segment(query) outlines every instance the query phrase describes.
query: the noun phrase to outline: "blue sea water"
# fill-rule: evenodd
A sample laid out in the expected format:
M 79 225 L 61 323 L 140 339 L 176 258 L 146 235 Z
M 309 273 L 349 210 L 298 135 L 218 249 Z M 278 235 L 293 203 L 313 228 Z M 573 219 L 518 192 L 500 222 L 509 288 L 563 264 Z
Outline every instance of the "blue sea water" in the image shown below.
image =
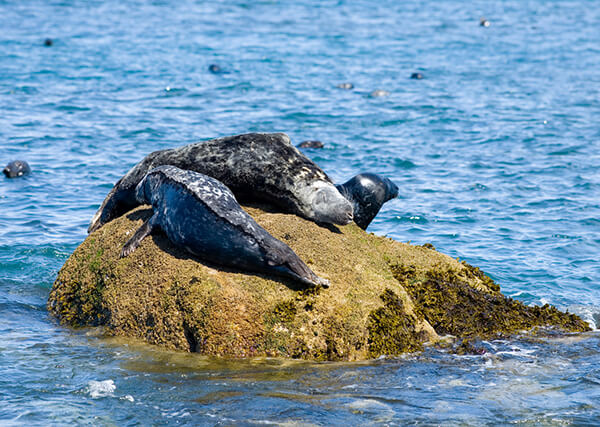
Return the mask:
M 500 284 L 504 293 L 528 304 L 550 303 L 581 315 L 593 327 L 600 326 L 600 8 L 595 0 L 435 2 L 353 1 L 166 1 L 0 0 L 0 164 L 16 159 L 28 160 L 34 172 L 29 177 L 12 180 L 0 178 L 0 424 L 189 425 L 493 424 L 576 425 L 600 424 L 600 335 L 597 331 L 573 336 L 484 342 L 485 356 L 455 356 L 431 348 L 419 354 L 360 363 L 313 363 L 268 359 L 227 361 L 165 351 L 130 341 L 103 338 L 98 331 L 61 328 L 44 307 L 57 271 L 85 236 L 90 219 L 113 184 L 148 152 L 214 137 L 257 131 L 286 131 L 295 143 L 313 138 L 325 142 L 325 149 L 304 151 L 339 183 L 364 170 L 384 174 L 400 186 L 400 198 L 387 203 L 368 231 L 419 244 L 430 242 L 440 251 L 480 267 Z M 217 63 L 225 72 L 213 75 L 207 67 Z M 337 83 L 352 82 L 354 90 L 338 89 Z M 478 24 L 483 15 L 492 23 L 488 28 Z M 388 96 L 369 96 L 375 90 L 387 90 Z M 423 80 L 409 79 L 412 72 L 422 72 Z

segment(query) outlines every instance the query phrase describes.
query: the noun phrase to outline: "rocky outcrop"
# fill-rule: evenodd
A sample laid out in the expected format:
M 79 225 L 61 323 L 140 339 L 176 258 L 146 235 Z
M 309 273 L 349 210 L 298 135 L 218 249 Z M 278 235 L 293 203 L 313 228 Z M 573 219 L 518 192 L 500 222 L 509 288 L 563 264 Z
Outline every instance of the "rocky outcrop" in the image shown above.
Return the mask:
M 438 335 L 450 334 L 463 338 L 486 338 L 509 334 L 539 326 L 555 326 L 567 331 L 587 331 L 588 325 L 575 315 L 561 312 L 550 306 L 528 307 L 501 294 L 497 285 L 479 270 L 427 247 L 415 246 L 366 233 L 355 225 L 339 227 L 323 227 L 293 215 L 268 212 L 256 207 L 243 208 L 275 237 L 285 242 L 320 276 L 330 280 L 330 288 L 302 289 L 297 283 L 276 277 L 241 272 L 207 264 L 172 246 L 166 238 L 160 235 L 146 238 L 135 252 L 125 259 L 118 258 L 123 245 L 151 213 L 149 207 L 141 207 L 111 222 L 88 236 L 62 267 L 51 292 L 47 308 L 64 324 L 76 327 L 103 325 L 107 334 L 136 337 L 160 346 L 211 355 L 238 357 L 275 356 L 324 360 L 359 360 L 420 350 L 425 343 L 438 341 Z

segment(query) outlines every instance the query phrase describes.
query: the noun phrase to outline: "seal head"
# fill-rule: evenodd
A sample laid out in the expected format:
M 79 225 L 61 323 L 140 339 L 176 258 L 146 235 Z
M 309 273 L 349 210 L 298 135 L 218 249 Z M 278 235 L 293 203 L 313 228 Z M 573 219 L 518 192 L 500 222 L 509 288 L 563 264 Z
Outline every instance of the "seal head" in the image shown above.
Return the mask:
M 321 182 L 315 182 L 300 192 L 308 203 L 304 216 L 309 218 L 313 218 L 318 223 L 346 225 L 353 221 L 354 216 L 352 203 L 336 188 Z
M 30 167 L 26 161 L 16 160 L 9 162 L 3 170 L 4 175 L 8 178 L 14 178 L 29 174 L 31 171 Z
M 144 238 L 160 228 L 173 244 L 203 259 L 219 264 L 247 270 L 269 273 L 291 278 L 309 286 L 328 286 L 328 281 L 317 276 L 295 253 L 290 247 L 275 238 L 251 218 L 240 206 L 231 191 L 219 181 L 202 174 L 177 168 L 173 166 L 163 166 L 150 170 L 136 188 L 136 199 L 141 204 L 152 204 L 153 214 L 124 246 L 121 257 L 128 256 L 137 248 Z
M 384 203 L 398 196 L 398 188 L 390 179 L 371 173 L 362 173 L 352 178 L 344 184 L 336 186 L 342 195 L 348 199 L 353 205 L 354 217 L 354 222 L 363 229 L 366 229 L 381 208 Z
M 298 148 L 302 148 L 319 149 L 323 148 L 324 146 L 323 142 L 316 140 L 306 140 L 308 141 L 304 141 L 297 145 Z

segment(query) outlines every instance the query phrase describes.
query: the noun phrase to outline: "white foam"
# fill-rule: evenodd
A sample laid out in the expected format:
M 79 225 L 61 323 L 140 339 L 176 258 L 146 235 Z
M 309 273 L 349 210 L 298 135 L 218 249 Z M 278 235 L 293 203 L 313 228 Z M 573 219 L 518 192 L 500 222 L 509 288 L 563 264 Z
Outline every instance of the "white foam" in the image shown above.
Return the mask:
M 87 391 L 92 398 L 98 398 L 102 397 L 113 396 L 113 394 L 116 389 L 116 387 L 113 380 L 109 379 L 110 380 L 98 381 L 93 380 L 89 382 L 87 387 Z
M 600 307 L 591 305 L 579 305 L 573 304 L 567 307 L 567 308 L 570 313 L 574 313 L 578 315 L 586 322 L 587 322 L 592 329 L 599 329 L 600 325 Z
M 360 413 L 365 413 L 376 414 L 375 422 L 388 422 L 392 420 L 396 412 L 389 405 L 374 399 L 365 398 L 367 399 L 358 399 L 348 403 L 345 406 L 353 412 Z

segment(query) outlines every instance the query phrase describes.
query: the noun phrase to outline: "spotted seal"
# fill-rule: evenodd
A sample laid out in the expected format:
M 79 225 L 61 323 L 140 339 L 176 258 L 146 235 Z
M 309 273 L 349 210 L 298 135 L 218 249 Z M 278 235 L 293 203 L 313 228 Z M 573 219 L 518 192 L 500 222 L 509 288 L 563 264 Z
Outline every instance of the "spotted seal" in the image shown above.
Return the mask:
M 204 174 L 220 181 L 228 187 L 240 201 L 263 201 L 276 206 L 286 212 L 293 213 L 316 222 L 344 225 L 352 221 L 352 206 L 338 191 L 328 176 L 315 164 L 292 145 L 288 136 L 281 133 L 268 134 L 264 133 L 252 133 L 221 138 L 195 143 L 178 148 L 159 151 L 149 154 L 118 181 L 109 193 L 91 222 L 87 232 L 92 232 L 111 220 L 139 205 L 135 197 L 135 187 L 150 169 L 163 165 L 170 165 Z
M 398 196 L 398 188 L 391 180 L 372 173 L 362 173 L 352 178 L 343 184 L 336 185 L 341 194 L 349 200 L 353 206 L 354 218 L 354 222 L 363 229 L 366 229 L 381 208 L 384 203 Z
M 29 164 L 25 161 L 20 160 L 16 160 L 8 163 L 2 171 L 7 178 L 14 178 L 29 174 L 31 171 Z
M 275 274 L 297 280 L 308 286 L 323 285 L 328 287 L 328 281 L 317 276 L 295 253 L 291 248 L 271 235 L 243 211 L 231 191 L 223 184 L 217 180 L 196 172 L 183 170 L 173 166 L 161 166 L 150 170 L 136 187 L 136 200 L 141 204 L 152 204 L 153 214 L 135 233 L 122 250 L 121 257 L 129 256 L 140 244 L 145 237 L 158 229 L 162 230 L 173 244 L 203 259 L 219 264 L 248 270 Z

